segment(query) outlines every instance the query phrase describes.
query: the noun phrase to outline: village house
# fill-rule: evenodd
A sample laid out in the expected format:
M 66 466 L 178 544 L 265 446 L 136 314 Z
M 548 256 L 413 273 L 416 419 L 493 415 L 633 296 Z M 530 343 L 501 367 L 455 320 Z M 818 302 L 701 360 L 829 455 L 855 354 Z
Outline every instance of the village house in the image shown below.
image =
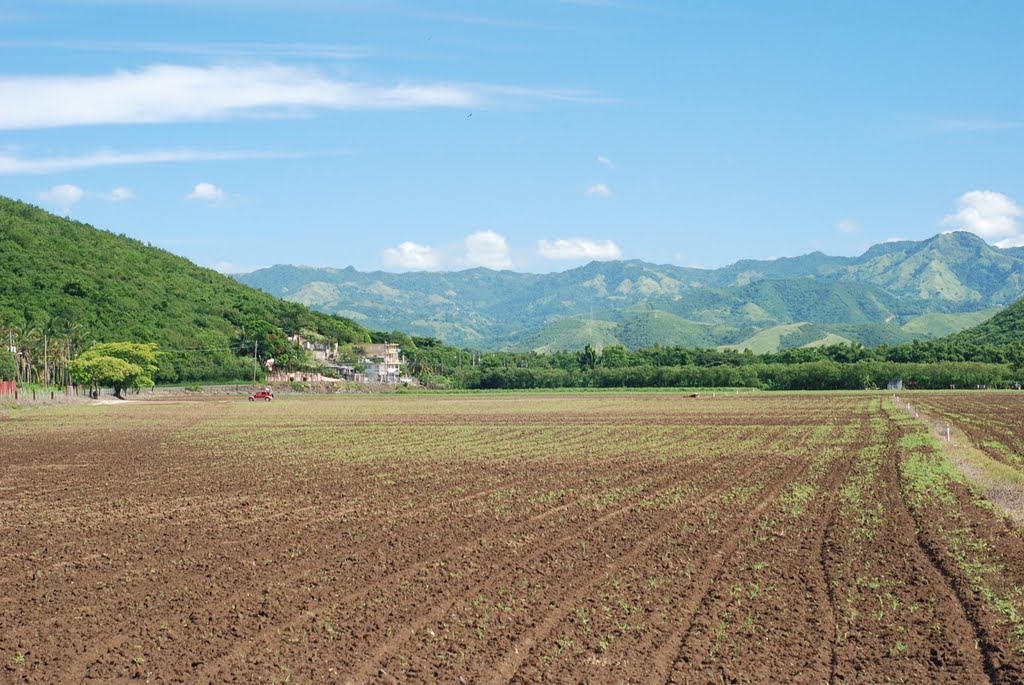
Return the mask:
M 400 369 L 403 362 L 400 346 L 396 343 L 359 344 L 363 356 L 362 363 L 365 368 L 364 373 L 370 383 L 398 383 L 401 375 Z
M 338 343 L 327 340 L 314 340 L 298 334 L 289 337 L 289 341 L 298 346 L 310 352 L 310 354 L 313 360 L 322 364 L 329 365 L 334 364 L 338 357 Z
M 402 377 L 401 370 L 404 360 L 401 355 L 401 347 L 396 343 L 371 343 L 356 345 L 360 355 L 357 363 L 350 358 L 346 360 L 343 354 L 339 354 L 339 346 L 337 342 L 312 339 L 302 335 L 293 335 L 288 338 L 294 344 L 308 351 L 313 361 L 337 372 L 344 378 L 358 382 L 385 384 L 411 380 Z M 300 380 L 315 377 L 319 379 L 323 377 L 318 374 L 304 373 L 287 373 L 274 369 L 272 359 L 268 367 L 275 379 Z

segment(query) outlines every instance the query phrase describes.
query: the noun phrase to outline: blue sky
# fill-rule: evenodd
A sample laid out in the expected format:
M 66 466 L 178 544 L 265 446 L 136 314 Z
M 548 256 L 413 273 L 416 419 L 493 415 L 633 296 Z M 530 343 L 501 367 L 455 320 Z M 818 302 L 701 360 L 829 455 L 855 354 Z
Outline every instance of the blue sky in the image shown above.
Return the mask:
M 622 258 L 711 267 L 738 260 L 807 253 L 857 254 L 873 243 L 896 237 L 919 239 L 956 227 L 974 231 L 996 245 L 1024 245 L 1024 90 L 1022 86 L 1024 2 L 996 2 L 718 2 L 631 0 L 406 1 L 398 0 L 0 0 L 0 193 L 166 248 L 200 264 L 229 271 L 283 263 L 394 270 L 457 269 L 479 265 L 528 271 L 562 270 L 595 259 Z

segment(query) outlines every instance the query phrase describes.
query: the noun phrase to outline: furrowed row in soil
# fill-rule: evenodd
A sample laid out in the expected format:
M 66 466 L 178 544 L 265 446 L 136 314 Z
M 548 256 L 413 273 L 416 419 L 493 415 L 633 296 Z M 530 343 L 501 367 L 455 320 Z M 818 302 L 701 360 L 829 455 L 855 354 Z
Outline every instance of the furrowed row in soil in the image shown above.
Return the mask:
M 418 563 L 412 568 L 386 577 L 380 581 L 345 596 L 331 598 L 331 605 L 336 608 L 331 617 L 339 622 L 344 622 L 344 614 L 338 612 L 370 594 L 385 593 L 392 587 L 424 570 L 428 570 L 436 574 L 439 570 L 436 564 Z M 579 538 L 582 533 L 576 529 L 566 530 L 565 523 L 555 522 L 536 531 L 537 521 L 528 521 L 524 528 L 531 532 L 530 545 L 538 550 L 523 561 L 535 561 L 553 548 Z M 635 508 L 638 504 L 635 499 L 626 501 L 593 519 L 578 514 L 574 519 L 567 519 L 567 523 L 574 521 L 585 521 L 583 530 L 599 529 Z M 489 570 L 484 564 L 485 560 L 473 562 L 473 557 L 481 552 L 478 540 L 449 551 L 446 556 L 465 566 L 472 563 L 476 574 L 486 574 Z M 323 612 L 325 606 L 301 613 L 290 624 L 275 630 L 275 634 L 315 621 Z M 672 487 L 672 483 L 668 482 L 647 494 L 656 495 Z M 407 612 L 389 607 L 388 611 L 405 618 Z M 437 586 L 445 586 L 449 582 L 442 576 L 437 577 Z M 400 623 L 419 623 L 414 614 Z M 416 586 L 424 586 L 428 581 L 420 578 Z M 685 471 L 692 471 L 690 464 L 681 465 Z M 419 598 L 411 599 L 414 605 L 420 604 Z M 250 645 L 245 648 L 249 651 L 257 645 Z M 716 466 L 711 472 L 717 473 L 720 467 Z
M 559 588 L 558 608 L 544 620 L 538 622 L 532 610 L 527 625 L 534 624 L 534 628 L 526 636 L 514 640 L 510 634 L 510 626 L 504 626 L 503 649 L 506 655 L 505 660 L 499 663 L 513 671 L 531 656 L 530 649 L 548 634 L 551 628 L 564 618 L 572 603 L 565 602 L 565 591 L 572 587 L 581 587 L 571 596 L 578 599 L 588 594 L 597 584 L 617 572 L 627 568 L 642 557 L 646 564 L 654 554 L 650 551 L 655 545 L 668 550 L 678 545 L 678 541 L 668 533 L 679 524 L 676 516 L 666 523 L 658 524 L 655 518 L 650 523 L 655 526 L 654 531 L 645 535 L 638 541 L 626 545 L 625 554 L 616 561 L 607 561 L 595 571 L 583 573 L 574 568 L 572 576 L 559 582 L 556 577 L 548 583 Z M 734 471 L 729 471 L 724 487 L 717 487 L 714 492 L 692 505 L 688 502 L 683 506 L 686 513 L 699 512 L 704 504 L 720 496 L 727 490 L 745 481 Z M 484 673 L 494 669 L 493 663 L 486 660 L 479 663 L 476 670 L 470 668 L 470 673 Z M 458 616 L 469 608 L 464 600 L 461 606 L 441 617 L 447 620 L 452 616 Z M 742 464 L 736 464 L 740 473 L 748 473 Z M 524 569 L 522 577 L 530 578 L 530 569 Z M 627 524 L 619 527 L 631 529 Z M 717 484 L 722 479 L 714 479 Z M 434 621 L 441 619 L 435 616 Z M 520 577 L 520 585 L 524 582 Z
M 672 661 L 672 653 L 665 645 L 680 644 L 682 628 L 693 616 L 688 609 L 705 578 L 703 571 L 738 532 L 736 521 L 750 516 L 748 509 L 777 495 L 765 482 L 755 489 L 738 481 L 715 502 L 703 509 L 715 517 L 705 521 L 705 528 L 693 526 L 682 535 L 677 534 L 671 546 L 656 544 L 645 555 L 641 562 L 622 569 L 573 603 L 572 613 L 535 644 L 530 658 L 516 674 L 515 681 L 555 680 L 562 681 L 642 682 L 653 673 L 655 682 L 663 681 Z M 814 437 L 802 448 L 812 461 L 819 445 L 831 443 L 836 437 L 834 430 Z M 660 666 L 652 658 L 663 649 L 664 660 Z
M 950 525 L 963 526 L 965 521 L 952 522 L 951 518 L 961 512 L 968 513 L 967 525 L 971 535 L 981 535 L 987 550 L 999 549 L 1001 578 L 1009 592 L 1018 593 L 1024 582 L 1024 543 L 1014 536 L 1006 536 L 1006 521 L 996 522 L 992 511 L 978 509 L 962 486 L 953 490 L 957 501 L 946 507 L 929 506 L 916 510 L 908 504 L 908 493 L 901 486 L 900 515 L 914 530 L 918 553 L 928 561 L 958 605 L 958 613 L 970 627 L 971 637 L 980 655 L 985 674 L 991 683 L 1016 684 L 1024 682 L 1024 654 L 1021 650 L 1022 637 L 1011 635 L 1002 618 L 994 613 L 963 568 L 954 561 L 954 555 L 944 534 Z M 891 478 L 899 479 L 893 464 Z
M 663 647 L 656 650 L 648 683 L 690 682 L 696 679 L 729 681 L 742 674 L 750 681 L 761 679 L 794 682 L 798 680 L 821 682 L 829 671 L 834 654 L 834 612 L 826 590 L 827 573 L 822 562 L 827 523 L 834 508 L 834 491 L 849 470 L 851 459 L 848 452 L 829 460 L 824 472 L 807 482 L 816 484 L 820 495 L 804 516 L 816 524 L 798 538 L 798 531 L 777 533 L 773 530 L 787 515 L 780 511 L 780 497 L 788 487 L 796 482 L 811 463 L 774 488 L 771 496 L 762 500 L 704 567 L 697 587 L 683 601 L 683 620 Z M 753 618 L 749 638 L 752 643 L 744 653 L 733 655 L 729 663 L 714 663 L 719 635 L 711 635 L 723 625 L 721 612 L 728 609 L 730 588 L 738 581 L 749 585 L 751 577 L 758 577 L 757 592 L 759 597 L 788 578 L 790 586 L 783 605 L 775 611 L 786 611 L 785 619 L 766 609 Z M 760 543 L 766 548 L 758 558 L 768 571 L 762 578 L 754 569 L 755 564 L 744 564 Z M 802 613 L 796 609 L 808 600 L 813 605 Z M 770 646 L 769 638 L 782 638 L 782 644 Z M 767 524 L 766 529 L 754 524 L 760 520 Z M 810 549 L 801 543 L 808 540 L 813 540 Z M 726 608 L 716 607 L 719 601 L 726 602 Z M 781 634 L 766 631 L 774 626 Z M 753 637 L 759 626 L 761 638 Z M 793 621 L 795 613 L 804 623 Z M 776 584 L 767 585 L 774 577 Z
M 160 501 L 140 503 L 132 507 L 131 516 L 133 521 L 165 518 L 180 527 L 220 520 L 218 527 L 245 526 L 279 517 L 284 518 L 301 513 L 302 509 L 293 508 L 275 513 L 260 513 L 256 508 L 256 499 L 243 493 L 233 497 L 211 497 L 210 493 L 185 498 L 176 494 L 171 502 Z M 110 525 L 110 512 L 95 512 L 95 505 L 90 512 L 84 503 L 95 500 L 95 494 L 85 498 L 75 489 L 76 500 L 84 501 L 82 506 L 71 505 L 67 496 L 60 498 L 62 516 L 70 520 L 73 526 L 80 529 L 91 529 L 97 522 Z M 451 491 L 442 484 L 431 484 L 420 497 L 440 510 L 452 503 L 456 505 L 487 497 L 503 486 L 498 485 L 456 498 L 437 498 L 434 493 Z M 393 511 L 393 501 L 388 501 L 388 510 L 370 514 L 375 526 L 382 524 L 380 516 L 406 517 L 423 513 L 423 507 L 417 503 L 397 513 Z M 263 508 L 271 509 L 284 493 L 276 494 L 271 493 L 264 497 Z M 53 535 L 53 522 L 49 521 L 40 538 L 45 540 Z M 244 508 L 237 507 L 233 517 L 225 515 L 238 500 L 246 500 Z M 534 473 L 550 470 L 550 465 L 539 463 L 530 467 Z M 23 512 L 25 518 L 38 519 L 42 512 Z M 33 562 L 33 571 L 44 571 L 48 569 Z M 562 480 L 568 475 L 563 469 L 555 474 Z M 610 464 L 621 457 L 607 457 L 604 461 Z M 89 516 L 76 515 L 76 509 L 80 509 Z M 158 482 L 150 489 L 160 491 Z M 191 516 L 184 517 L 178 512 L 187 512 Z M 385 525 L 392 525 L 392 521 L 384 520 Z
M 244 582 L 246 580 L 244 579 L 239 579 Z M 226 586 L 218 586 L 221 587 L 228 587 Z M 210 542 L 212 541 L 208 541 L 206 542 Z
M 934 683 L 987 682 L 985 662 L 976 645 L 976 631 L 961 602 L 917 544 L 916 526 L 907 513 L 897 472 L 900 455 L 895 445 L 899 437 L 887 415 L 881 412 L 875 420 L 876 435 L 856 465 L 846 490 L 840 490 L 844 498 L 844 522 L 831 557 L 838 612 L 842 620 L 833 681 L 838 683 L 869 682 L 899 678 Z
M 969 436 L 974 445 L 986 453 L 990 458 L 1020 470 L 1024 469 L 1024 396 L 1016 394 L 981 392 L 975 395 L 955 394 L 941 394 L 925 395 L 914 399 L 914 403 L 952 423 Z
M 505 655 L 495 666 L 494 662 L 479 665 L 475 673 L 470 669 L 471 678 L 476 679 L 486 672 L 494 672 L 495 681 L 502 682 L 510 679 L 522 662 L 529 657 L 532 646 L 556 624 L 570 610 L 571 598 L 583 596 L 594 586 L 609 575 L 633 562 L 656 542 L 663 541 L 668 531 L 678 524 L 673 520 L 635 532 L 639 537 L 620 545 L 619 555 L 608 559 L 609 554 L 595 566 L 572 569 L 573 575 L 568 578 L 545 579 L 545 585 L 557 587 L 560 594 L 554 611 L 539 619 L 531 615 L 535 627 L 519 637 L 513 636 L 513 626 L 505 625 L 502 637 Z M 404 643 L 428 626 L 442 621 L 462 598 L 493 594 L 488 588 L 496 586 L 523 584 L 523 579 L 536 575 L 538 571 L 533 562 L 543 561 L 543 557 L 559 557 L 558 547 L 579 541 L 583 536 L 577 534 L 560 539 L 540 552 L 520 561 L 514 570 L 502 572 L 502 577 L 489 577 L 465 592 L 458 594 L 450 601 L 416 620 L 399 639 L 388 645 L 354 673 L 354 682 L 374 672 L 379 664 L 392 655 L 402 654 L 405 659 L 410 651 L 417 651 L 417 646 Z M 730 478 L 684 511 L 695 511 L 727 490 L 732 484 Z M 619 526 L 626 529 L 631 536 L 637 528 L 624 523 Z M 415 680 L 419 674 L 406 671 L 403 676 Z M 624 509 L 623 514 L 635 510 L 634 506 Z
M 239 580 L 243 580 L 245 579 L 241 579 Z M 94 644 L 94 643 L 93 642 L 93 644 Z

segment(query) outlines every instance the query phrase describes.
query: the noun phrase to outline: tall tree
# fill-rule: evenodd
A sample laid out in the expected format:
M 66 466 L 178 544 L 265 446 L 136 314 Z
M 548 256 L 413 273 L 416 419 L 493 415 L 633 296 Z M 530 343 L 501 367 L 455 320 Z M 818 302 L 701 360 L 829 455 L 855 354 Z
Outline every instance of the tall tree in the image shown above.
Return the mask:
M 95 397 L 100 387 L 113 387 L 116 397 L 124 399 L 123 393 L 126 388 L 153 387 L 153 375 L 158 369 L 156 343 L 139 343 L 118 342 L 97 344 L 82 354 L 69 365 L 72 377 L 78 383 L 89 384 Z

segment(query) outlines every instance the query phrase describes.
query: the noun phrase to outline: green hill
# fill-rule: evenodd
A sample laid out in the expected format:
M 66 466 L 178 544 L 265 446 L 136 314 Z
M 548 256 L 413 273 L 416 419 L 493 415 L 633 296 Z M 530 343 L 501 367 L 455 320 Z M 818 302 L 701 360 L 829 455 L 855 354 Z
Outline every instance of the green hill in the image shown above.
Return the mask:
M 651 311 L 638 314 L 618 324 L 615 329 L 615 335 L 617 339 L 631 349 L 639 349 L 656 345 L 695 348 L 704 348 L 713 347 L 717 338 L 723 331 L 711 324 L 687 320 L 665 311 Z
M 319 313 L 238 283 L 233 279 L 136 240 L 53 215 L 28 204 L 0 196 L 0 330 L 34 344 L 44 337 L 70 340 L 80 349 L 95 341 L 154 341 L 164 350 L 160 375 L 162 381 L 245 377 L 252 369 L 251 357 L 239 358 L 239 353 L 249 354 L 253 341 L 262 338 L 265 346 L 288 347 L 284 334 L 308 330 L 342 341 L 368 341 L 370 333 L 354 321 Z
M 946 313 L 931 313 L 918 316 L 908 321 L 901 326 L 902 330 L 921 339 L 927 339 L 945 336 L 980 324 L 995 315 L 1001 309 L 997 308 L 989 308 L 975 312 L 944 314 Z
M 987 320 L 978 325 L 953 335 L 945 339 L 956 344 L 972 346 L 1024 346 L 1024 297 L 1003 309 Z
M 549 353 L 564 350 L 581 350 L 588 344 L 599 350 L 619 342 L 614 333 L 615 323 L 599 320 L 591 320 L 584 318 L 566 318 L 549 323 L 517 345 L 517 349 L 523 346 L 530 350 Z
M 778 325 L 761 331 L 736 344 L 722 346 L 722 349 L 733 349 L 738 351 L 749 350 L 756 354 L 762 354 L 776 352 L 784 347 L 783 340 L 796 335 L 809 324 L 803 323 Z M 785 347 L 798 347 L 802 345 L 785 345 Z

